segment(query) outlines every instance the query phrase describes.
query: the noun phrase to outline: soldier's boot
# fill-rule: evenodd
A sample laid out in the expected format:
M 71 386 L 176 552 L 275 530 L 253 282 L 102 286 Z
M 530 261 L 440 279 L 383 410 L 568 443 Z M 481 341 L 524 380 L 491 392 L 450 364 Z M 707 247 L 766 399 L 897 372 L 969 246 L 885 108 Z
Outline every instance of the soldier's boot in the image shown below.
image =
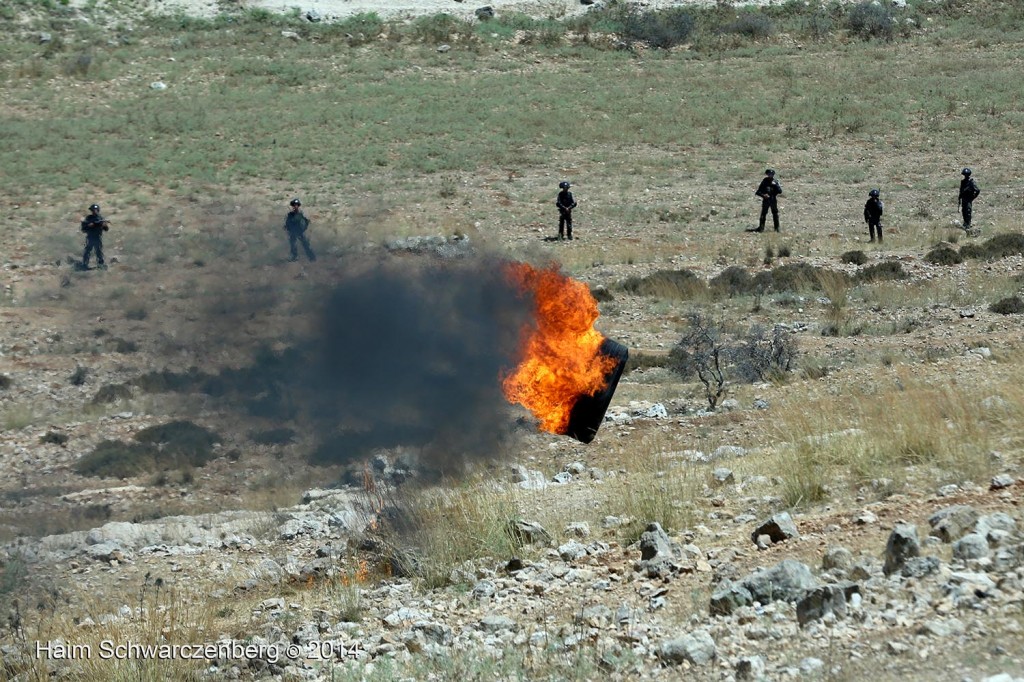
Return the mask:
M 567 226 L 567 239 L 569 240 L 573 240 L 572 230 L 571 226 Z

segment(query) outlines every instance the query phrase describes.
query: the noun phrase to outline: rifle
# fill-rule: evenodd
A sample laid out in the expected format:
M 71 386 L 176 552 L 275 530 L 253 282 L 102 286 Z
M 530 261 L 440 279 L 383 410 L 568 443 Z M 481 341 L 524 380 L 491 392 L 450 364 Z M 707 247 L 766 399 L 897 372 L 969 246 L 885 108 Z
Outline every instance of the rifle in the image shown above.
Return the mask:
M 102 231 L 109 231 L 109 221 L 105 219 L 101 221 L 91 223 L 87 226 L 83 224 L 81 229 L 84 233 L 87 227 L 91 227 L 98 226 L 102 228 Z

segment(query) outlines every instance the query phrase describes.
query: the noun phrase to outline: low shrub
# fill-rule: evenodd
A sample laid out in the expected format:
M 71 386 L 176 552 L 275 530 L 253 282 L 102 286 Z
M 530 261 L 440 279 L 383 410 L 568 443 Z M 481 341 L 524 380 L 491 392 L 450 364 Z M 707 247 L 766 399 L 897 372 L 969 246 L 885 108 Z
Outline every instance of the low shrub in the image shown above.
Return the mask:
M 86 53 L 80 53 L 68 57 L 64 63 L 62 69 L 65 76 L 85 79 L 89 77 L 91 71 L 95 70 L 95 61 L 93 55 Z
M 101 387 L 90 401 L 94 404 L 107 404 L 114 403 L 120 400 L 126 400 L 131 399 L 132 395 L 130 387 L 126 384 L 109 384 Z
M 414 20 L 408 29 L 415 40 L 429 44 L 440 44 L 454 41 L 467 40 L 473 36 L 473 30 L 472 25 L 447 13 L 439 13 L 433 15 L 420 17 Z
M 6 390 L 10 388 L 13 384 L 13 380 L 8 376 L 4 374 L 0 374 L 0 390 Z
M 826 361 L 815 358 L 810 358 L 801 363 L 802 375 L 804 379 L 813 380 L 822 379 L 831 373 L 833 369 Z
M 640 351 L 630 351 L 624 371 L 627 373 L 637 369 L 660 368 L 665 368 L 669 367 L 671 363 L 671 357 L 667 354 L 659 354 Z
M 722 32 L 740 35 L 753 40 L 761 40 L 769 37 L 775 32 L 775 28 L 771 18 L 761 13 L 752 12 L 744 14 L 734 21 L 729 23 L 722 27 Z
M 332 27 L 336 32 L 345 36 L 349 44 L 353 46 L 360 45 L 371 42 L 384 31 L 384 22 L 377 14 L 372 13 L 360 13 L 336 23 Z
M 1024 254 L 1024 234 L 1014 233 L 1006 233 L 995 236 L 981 244 L 967 244 L 962 247 L 960 253 L 965 258 L 988 260 L 997 260 L 1011 255 Z
M 731 297 L 753 293 L 753 279 L 745 268 L 738 266 L 730 266 L 714 277 L 708 283 L 710 288 L 714 293 Z
M 899 261 L 892 260 L 888 260 L 866 267 L 856 274 L 856 280 L 859 282 L 872 282 L 904 279 L 909 276 L 903 268 Z
M 42 444 L 54 444 L 64 446 L 68 441 L 70 437 L 65 434 L 54 431 L 47 431 L 44 435 L 40 436 L 39 442 Z
M 636 295 L 666 298 L 689 299 L 705 291 L 707 286 L 702 278 L 690 270 L 661 270 L 645 277 L 632 277 L 622 282 L 619 286 L 622 290 Z
M 926 262 L 936 265 L 956 265 L 961 263 L 965 260 L 959 251 L 947 246 L 940 246 L 933 249 L 926 254 L 924 258 Z
M 840 258 L 842 263 L 858 265 L 858 266 L 866 264 L 868 262 L 868 258 L 864 251 L 860 250 L 852 250 L 842 254 Z
M 810 288 L 818 289 L 818 274 L 821 269 L 803 262 L 797 262 L 779 266 L 770 271 L 758 273 L 753 279 L 752 285 L 754 290 L 781 292 L 787 291 L 796 292 Z
M 184 373 L 178 373 L 166 370 L 149 372 L 133 379 L 130 383 L 140 388 L 144 393 L 190 392 L 197 390 L 209 377 L 193 368 Z
M 113 352 L 124 354 L 134 353 L 138 351 L 138 345 L 136 342 L 117 337 L 107 340 L 106 347 Z
M 25 595 L 25 587 L 32 572 L 29 561 L 18 550 L 13 550 L 0 563 L 0 598 L 9 595 Z
M 134 476 L 155 469 L 157 448 L 149 444 L 129 443 L 112 440 L 104 440 L 98 444 L 94 450 L 77 461 L 74 467 L 75 472 L 83 476 L 122 478 Z
M 779 380 L 792 369 L 798 352 L 798 344 L 795 336 L 787 329 L 781 326 L 776 326 L 770 331 L 763 327 L 754 325 L 733 354 L 737 370 L 741 378 L 749 382 L 772 380 Z
M 1017 296 L 1004 298 L 997 302 L 992 304 L 989 308 L 991 312 L 1004 315 L 1024 313 L 1024 300 Z
M 655 48 L 670 48 L 688 42 L 694 30 L 695 22 L 693 15 L 684 9 L 676 8 L 659 11 L 645 11 L 628 5 L 622 17 L 622 33 L 625 38 L 634 41 L 642 41 Z
M 146 428 L 135 434 L 135 439 L 141 443 L 159 446 L 161 454 L 167 456 L 185 461 L 192 466 L 203 466 L 212 456 L 213 445 L 221 440 L 218 434 L 190 421 L 179 420 Z
M 864 40 L 880 40 L 891 41 L 896 35 L 897 23 L 890 8 L 875 2 L 862 2 L 852 8 L 846 18 L 846 28 L 854 35 Z
M 835 29 L 835 22 L 827 11 L 821 10 L 805 18 L 801 25 L 801 33 L 808 38 L 817 42 L 821 42 L 827 40 Z
M 125 317 L 130 320 L 136 321 L 140 321 L 144 320 L 148 317 L 149 313 L 144 304 L 139 303 L 129 306 L 125 311 Z
M 205 465 L 213 456 L 213 445 L 221 439 L 217 434 L 189 421 L 176 421 L 140 430 L 135 436 L 136 442 L 132 443 L 110 440 L 104 440 L 90 453 L 82 457 L 75 465 L 75 472 L 85 476 L 124 478 L 167 469 L 189 469 Z
M 88 369 L 77 364 L 74 372 L 69 377 L 69 384 L 76 386 L 80 386 L 84 384 L 88 375 Z

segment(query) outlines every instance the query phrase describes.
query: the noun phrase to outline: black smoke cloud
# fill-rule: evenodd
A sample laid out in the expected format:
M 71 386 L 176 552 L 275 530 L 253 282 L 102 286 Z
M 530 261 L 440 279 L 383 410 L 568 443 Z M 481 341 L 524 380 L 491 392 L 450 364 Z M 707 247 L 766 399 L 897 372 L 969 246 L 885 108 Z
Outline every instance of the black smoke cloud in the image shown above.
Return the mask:
M 514 288 L 505 277 L 500 262 L 482 258 L 453 260 L 400 257 L 351 270 L 326 293 L 308 338 L 296 346 L 303 369 L 287 389 L 299 404 L 299 419 L 308 421 L 320 443 L 314 455 L 315 462 L 346 462 L 365 456 L 376 448 L 412 447 L 418 449 L 424 470 L 455 472 L 469 460 L 498 455 L 515 434 L 516 415 L 501 392 L 500 376 L 515 366 L 521 330 L 532 321 L 533 299 Z

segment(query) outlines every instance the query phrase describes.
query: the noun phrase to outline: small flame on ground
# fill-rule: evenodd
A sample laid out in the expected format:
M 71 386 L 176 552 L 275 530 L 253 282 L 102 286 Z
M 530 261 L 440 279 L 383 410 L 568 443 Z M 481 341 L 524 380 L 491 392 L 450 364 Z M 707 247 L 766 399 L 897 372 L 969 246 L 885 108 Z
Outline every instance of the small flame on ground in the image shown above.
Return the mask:
M 348 573 L 341 576 L 341 584 L 346 587 L 354 585 L 364 585 L 369 582 L 370 574 L 369 563 L 364 559 L 360 559 L 356 561 L 356 565 L 354 569 L 350 569 Z
M 540 269 L 524 263 L 507 263 L 506 274 L 516 287 L 534 297 L 536 307 L 534 323 L 523 328 L 520 349 L 520 362 L 515 369 L 502 378 L 503 393 L 511 403 L 523 405 L 539 419 L 541 430 L 564 435 L 568 428 L 572 408 L 581 396 L 595 394 L 606 387 L 608 374 L 617 364 L 616 359 L 603 355 L 599 349 L 605 337 L 592 326 L 599 316 L 597 303 L 587 286 L 562 274 L 556 264 Z

